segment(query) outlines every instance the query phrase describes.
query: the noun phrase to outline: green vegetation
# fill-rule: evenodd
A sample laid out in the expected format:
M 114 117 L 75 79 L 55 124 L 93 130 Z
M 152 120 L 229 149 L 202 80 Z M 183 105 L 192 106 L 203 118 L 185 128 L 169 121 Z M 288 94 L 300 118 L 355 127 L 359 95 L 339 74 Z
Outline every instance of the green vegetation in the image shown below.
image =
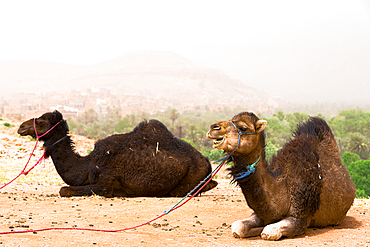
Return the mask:
M 329 124 L 332 129 L 337 140 L 341 155 L 345 152 L 350 152 L 358 154 L 360 158 L 365 160 L 370 157 L 369 142 L 370 144 L 370 112 L 366 112 L 361 110 L 345 110 L 347 111 L 342 111 L 339 115 L 333 118 L 329 122 Z
M 86 136 L 95 139 L 99 139 L 113 134 L 130 132 L 138 123 L 146 119 L 157 119 L 165 124 L 174 135 L 187 140 L 200 151 L 209 154 L 213 155 L 212 148 L 212 142 L 206 138 L 206 134 L 210 125 L 215 122 L 230 119 L 236 114 L 242 111 L 242 109 L 236 109 L 232 110 L 225 108 L 216 112 L 212 112 L 205 108 L 200 108 L 195 111 L 179 113 L 176 109 L 169 109 L 165 112 L 149 115 L 146 113 L 133 114 L 124 116 L 119 116 L 119 109 L 110 110 L 108 114 L 104 116 L 98 116 L 92 109 L 77 118 L 73 120 L 68 120 L 69 128 L 77 134 Z M 345 152 L 350 152 L 358 154 L 360 158 L 365 160 L 370 157 L 370 112 L 366 112 L 361 110 L 347 110 L 328 120 L 320 114 L 317 115 L 327 120 L 336 138 L 341 155 Z M 310 118 L 307 114 L 297 112 L 290 114 L 286 114 L 280 111 L 270 116 L 259 116 L 269 122 L 265 130 L 267 140 L 266 153 L 269 160 L 291 137 L 291 134 L 298 124 Z
M 5 122 L 7 123 L 3 123 L 4 126 L 7 127 L 13 127 L 15 125 L 10 125 L 12 124 Z
M 225 155 L 223 151 L 224 150 L 216 149 L 208 149 L 204 151 L 203 150 L 202 154 L 207 157 L 208 157 L 210 161 L 215 161 L 225 157 Z
M 6 181 L 6 170 L 4 168 L 0 167 L 0 182 L 2 183 Z
M 343 163 L 349 172 L 351 178 L 355 184 L 356 188 L 356 196 L 362 198 L 369 198 L 370 196 L 370 159 L 365 160 L 361 159 L 359 155 L 352 153 L 346 152 L 343 154 L 342 161 Z
M 29 140 L 32 141 L 36 141 L 38 139 L 30 136 L 29 135 Z
M 226 108 L 213 112 L 206 108 L 199 108 L 194 111 L 186 111 L 180 114 L 176 109 L 168 109 L 167 111 L 151 115 L 144 113 L 133 114 L 124 116 L 119 116 L 119 109 L 110 110 L 106 116 L 99 116 L 92 110 L 90 110 L 74 120 L 68 120 L 69 128 L 76 133 L 96 139 L 103 138 L 113 134 L 130 132 L 137 124 L 145 119 L 156 119 L 164 123 L 175 136 L 187 141 L 211 160 L 216 160 L 225 156 L 222 150 L 213 150 L 211 141 L 206 138 L 206 134 L 210 125 L 215 122 L 231 119 L 234 115 L 244 110 L 240 108 L 232 110 Z M 340 153 L 343 157 L 343 161 L 350 173 L 357 187 L 357 196 L 363 197 L 370 196 L 370 185 L 367 184 L 368 179 L 365 175 L 370 173 L 370 112 L 359 110 L 345 110 L 334 117 L 328 118 L 320 114 L 318 116 L 325 119 L 332 129 L 337 142 Z M 296 112 L 291 114 L 280 111 L 270 116 L 258 115 L 269 122 L 265 130 L 266 138 L 266 148 L 265 148 L 267 160 L 271 160 L 271 157 L 291 138 L 291 134 L 298 124 L 308 119 L 308 114 Z

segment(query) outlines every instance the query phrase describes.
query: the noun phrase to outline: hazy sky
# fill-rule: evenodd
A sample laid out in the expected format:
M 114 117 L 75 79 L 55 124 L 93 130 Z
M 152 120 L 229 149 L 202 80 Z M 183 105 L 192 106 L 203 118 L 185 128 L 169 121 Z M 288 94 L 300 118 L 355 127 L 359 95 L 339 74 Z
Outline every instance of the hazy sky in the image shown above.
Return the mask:
M 287 1 L 281 0 L 255 1 L 200 1 L 160 1 L 108 1 L 65 1 L 17 1 L 0 1 L 0 60 L 40 60 L 73 64 L 94 64 L 120 56 L 127 52 L 142 50 L 163 50 L 175 52 L 203 67 L 218 68 L 233 78 L 241 80 L 253 87 L 261 89 L 273 96 L 279 96 L 295 102 L 311 102 L 332 100 L 339 101 L 370 101 L 370 0 L 333 0 Z

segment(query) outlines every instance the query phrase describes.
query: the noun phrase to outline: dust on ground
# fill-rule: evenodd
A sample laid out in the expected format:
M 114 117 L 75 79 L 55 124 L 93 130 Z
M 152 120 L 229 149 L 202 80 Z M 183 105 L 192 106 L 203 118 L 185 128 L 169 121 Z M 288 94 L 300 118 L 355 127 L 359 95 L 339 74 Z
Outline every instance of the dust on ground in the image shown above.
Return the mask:
M 236 220 L 247 218 L 252 212 L 248 207 L 239 188 L 231 185 L 224 169 L 219 173 L 217 179 L 219 185 L 214 189 L 191 200 L 179 209 L 175 210 L 151 223 L 135 229 L 112 233 L 82 230 L 53 230 L 36 232 L 32 231 L 47 228 L 81 228 L 111 230 L 117 230 L 131 227 L 145 223 L 161 215 L 182 198 L 150 198 L 146 197 L 126 198 L 105 198 L 97 196 L 83 197 L 61 198 L 58 193 L 61 186 L 65 185 L 56 172 L 50 158 L 39 165 L 26 176 L 23 175 L 13 183 L 0 190 L 0 232 L 14 232 L 28 230 L 32 232 L 23 233 L 0 234 L 0 246 L 370 246 L 370 200 L 356 199 L 342 225 L 320 229 L 314 228 L 307 229 L 305 234 L 294 238 L 285 238 L 276 242 L 271 242 L 263 240 L 259 237 L 244 239 L 237 239 L 232 236 L 230 226 Z M 26 163 L 34 147 L 35 142 L 26 137 L 19 137 L 16 133 L 19 123 L 8 121 L 14 126 L 6 127 L 0 121 L 0 187 L 19 173 Z M 83 155 L 93 148 L 94 141 L 80 136 L 71 135 L 76 145 L 76 151 Z M 43 153 L 40 143 L 28 167 L 33 165 Z

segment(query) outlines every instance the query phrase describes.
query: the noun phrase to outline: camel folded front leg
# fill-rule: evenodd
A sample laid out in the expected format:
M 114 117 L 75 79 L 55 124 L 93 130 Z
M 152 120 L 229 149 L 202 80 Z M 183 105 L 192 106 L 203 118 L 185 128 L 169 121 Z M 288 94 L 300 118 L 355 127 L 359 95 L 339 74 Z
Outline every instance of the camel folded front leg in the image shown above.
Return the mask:
M 261 237 L 266 240 L 278 240 L 283 236 L 288 237 L 292 237 L 298 235 L 303 234 L 308 225 L 307 219 L 300 219 L 292 217 L 288 217 L 276 223 L 267 225 L 263 230 L 261 234 Z
M 260 235 L 264 228 L 264 223 L 262 219 L 258 217 L 254 212 L 248 219 L 243 220 L 239 220 L 233 223 L 231 227 L 233 236 L 236 238 L 244 238 L 258 236 Z
M 112 197 L 112 195 L 113 189 L 111 188 L 104 187 L 100 185 L 86 185 L 84 186 L 66 186 L 61 188 L 59 193 L 61 197 L 83 196 L 89 196 L 96 195 L 108 197 Z

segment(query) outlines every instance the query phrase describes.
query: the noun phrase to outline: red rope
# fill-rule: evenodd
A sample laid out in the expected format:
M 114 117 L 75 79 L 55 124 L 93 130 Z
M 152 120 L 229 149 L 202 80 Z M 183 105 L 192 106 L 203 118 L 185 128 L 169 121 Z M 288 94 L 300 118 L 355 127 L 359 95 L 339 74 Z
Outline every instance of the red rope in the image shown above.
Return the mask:
M 102 229 L 84 228 L 65 228 L 61 227 L 53 228 L 45 228 L 33 230 L 16 231 L 4 232 L 0 232 L 0 235 L 18 233 L 24 233 L 37 232 L 55 230 L 69 230 L 86 231 L 107 232 L 119 232 L 134 229 L 148 224 L 166 215 L 166 213 L 161 214 L 163 215 L 158 216 L 155 218 L 146 222 L 136 226 L 125 228 L 113 230 Z M 170 211 L 171 212 L 181 207 L 198 194 L 214 177 L 221 168 L 223 164 L 224 164 L 226 160 L 223 161 L 223 162 L 216 170 L 209 180 L 199 189 L 190 197 L 182 203 Z
M 214 173 L 208 181 L 190 197 L 182 203 L 171 210 L 167 213 L 163 213 L 163 214 L 153 219 L 139 225 L 131 227 L 121 229 L 113 230 L 102 229 L 84 228 L 43 228 L 34 230 L 14 231 L 4 232 L 0 232 L 0 235 L 18 233 L 24 233 L 37 232 L 55 230 L 73 230 L 86 231 L 109 232 L 119 232 L 134 229 L 148 224 L 156 220 L 181 207 L 195 196 L 213 179 L 216 174 L 221 168 L 224 163 L 225 163 L 226 159 L 225 159 L 222 164 L 218 167 Z M 23 174 L 26 175 L 37 165 L 41 162 L 41 160 L 45 158 L 45 151 L 41 158 L 37 162 L 37 163 L 26 172 L 25 171 L 28 164 L 35 150 L 38 143 L 39 139 L 48 133 L 58 125 L 62 120 L 61 120 L 50 129 L 46 132 L 40 136 L 38 136 L 35 123 L 35 118 L 34 121 L 34 128 L 37 139 L 36 143 L 26 164 L 21 173 L 9 182 L 4 185 L 0 188 L 1 189 L 10 184 Z

